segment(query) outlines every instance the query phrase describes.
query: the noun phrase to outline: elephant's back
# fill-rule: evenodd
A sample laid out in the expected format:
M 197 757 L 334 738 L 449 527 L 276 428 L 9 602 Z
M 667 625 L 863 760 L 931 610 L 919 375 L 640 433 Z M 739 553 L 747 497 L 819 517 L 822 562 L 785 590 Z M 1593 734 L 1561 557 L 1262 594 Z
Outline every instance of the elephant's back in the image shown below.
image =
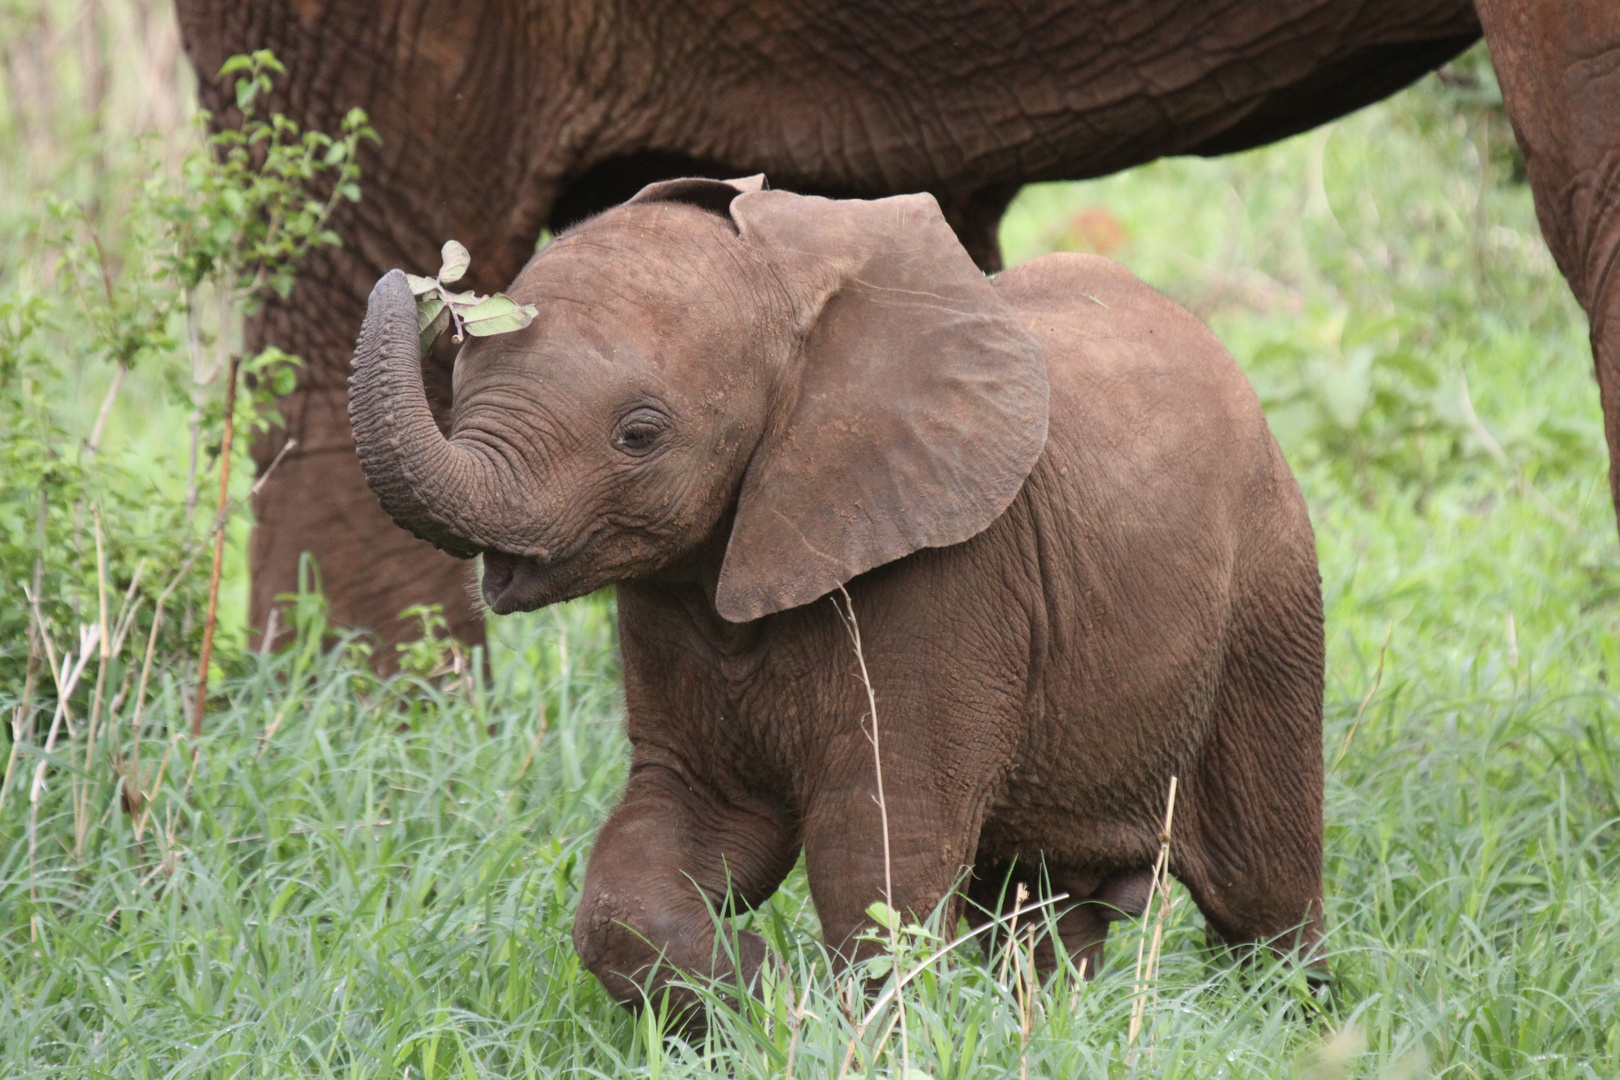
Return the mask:
M 1051 390 L 1049 467 L 1081 469 L 1074 481 L 1089 489 L 1093 500 L 1129 495 L 1128 503 L 1143 511 L 1164 496 L 1181 506 L 1198 503 L 1205 526 L 1219 528 L 1225 514 L 1265 493 L 1278 459 L 1258 400 L 1244 374 L 1213 333 L 1188 311 L 1148 286 L 1123 266 L 1101 256 L 1059 253 L 1017 266 L 996 277 L 996 289 L 1044 350 Z
M 1186 309 L 1154 290 L 1121 265 L 1100 256 L 1062 253 L 1046 256 L 1008 270 L 996 278 L 997 291 L 1040 345 L 1047 362 L 1050 397 L 1049 437 L 1045 453 L 1031 475 L 1027 495 L 1048 519 L 1047 528 L 1067 536 L 1086 536 L 1122 579 L 1174 571 L 1222 607 L 1240 578 L 1269 573 L 1269 551 L 1287 548 L 1292 563 L 1302 547 L 1314 550 L 1307 510 L 1247 377 L 1213 333 Z

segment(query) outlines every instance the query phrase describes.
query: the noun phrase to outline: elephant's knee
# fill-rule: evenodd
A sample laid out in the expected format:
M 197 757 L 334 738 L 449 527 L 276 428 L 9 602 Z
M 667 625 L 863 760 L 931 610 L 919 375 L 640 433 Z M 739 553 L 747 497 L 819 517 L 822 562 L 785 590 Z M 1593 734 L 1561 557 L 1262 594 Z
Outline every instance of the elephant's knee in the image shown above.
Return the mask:
M 768 952 L 764 940 L 754 933 L 732 933 L 727 923 L 718 938 L 712 914 L 703 906 L 684 911 L 669 903 L 642 896 L 630 898 L 588 890 L 577 911 L 573 931 L 574 948 L 584 964 L 621 1004 L 637 1009 L 652 993 L 681 978 L 712 979 L 722 984 L 721 994 L 730 996 L 729 984 L 739 977 L 749 989 Z M 672 989 L 671 1003 L 683 1012 L 696 1007 L 696 997 L 688 990 Z
M 652 978 L 661 983 L 668 979 L 669 954 L 681 935 L 676 920 L 668 913 L 642 902 L 628 903 L 616 896 L 586 894 L 577 911 L 573 929 L 574 947 L 582 962 L 622 1005 L 638 1006 Z

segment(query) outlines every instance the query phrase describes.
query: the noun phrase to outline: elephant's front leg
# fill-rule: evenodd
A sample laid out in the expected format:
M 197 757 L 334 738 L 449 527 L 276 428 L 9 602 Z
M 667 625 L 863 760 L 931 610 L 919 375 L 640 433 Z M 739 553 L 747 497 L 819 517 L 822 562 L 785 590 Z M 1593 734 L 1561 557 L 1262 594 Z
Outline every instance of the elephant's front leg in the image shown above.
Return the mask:
M 904 740 L 896 738 L 883 763 L 883 802 L 878 802 L 875 761 L 867 744 L 864 757 L 838 773 L 845 781 L 820 787 L 803 824 L 807 874 L 826 942 L 845 963 L 876 953 L 878 944 L 858 942 L 859 933 L 876 925 L 867 913 L 872 903 L 885 900 L 908 922 L 924 922 L 947 897 L 953 906 L 946 912 L 945 929 L 952 929 L 961 904 L 956 890 L 970 869 L 982 817 L 983 797 L 969 791 L 952 791 L 958 785 L 949 772 L 906 757 Z
M 795 862 L 798 846 L 791 819 L 782 806 L 758 797 L 726 797 L 667 765 L 634 766 L 624 799 L 605 824 L 590 858 L 573 932 L 577 953 L 618 1002 L 633 1009 L 657 1000 L 667 986 L 673 1012 L 691 1025 L 702 1024 L 697 996 L 669 983 L 684 977 L 712 978 L 722 983 L 751 985 L 767 953 L 761 937 L 745 932 L 716 939 L 714 914 L 751 908 L 771 896 Z

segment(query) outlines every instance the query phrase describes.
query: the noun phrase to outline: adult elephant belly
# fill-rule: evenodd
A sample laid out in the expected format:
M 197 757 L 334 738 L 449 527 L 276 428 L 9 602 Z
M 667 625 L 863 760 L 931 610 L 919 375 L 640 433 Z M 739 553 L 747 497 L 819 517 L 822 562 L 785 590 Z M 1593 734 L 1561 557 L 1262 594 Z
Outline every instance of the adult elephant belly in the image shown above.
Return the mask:
M 701 3 L 651 19 L 662 31 L 630 65 L 654 71 L 654 98 L 664 105 L 677 94 L 692 94 L 692 106 L 662 117 L 650 144 L 625 146 L 564 192 L 552 224 L 564 224 L 632 192 L 660 163 L 674 170 L 701 164 L 743 173 L 765 172 L 776 186 L 829 195 L 871 197 L 918 190 L 933 191 L 969 250 L 987 271 L 1000 268 L 994 232 L 1007 203 L 1023 182 L 1100 176 L 1169 154 L 1224 154 L 1281 139 L 1385 97 L 1460 52 L 1481 35 L 1468 0 L 1244 0 L 1093 0 L 1021 3 L 949 0 L 931 4 L 780 3 L 747 5 L 717 22 Z M 673 67 L 660 54 L 662 40 L 706 40 L 707 44 Z
M 271 47 L 292 72 L 268 103 L 306 128 L 335 130 L 350 106 L 365 106 L 383 142 L 364 150 L 364 201 L 343 205 L 331 223 L 344 244 L 310 256 L 290 297 L 270 301 L 248 329 L 249 346 L 274 343 L 304 359 L 300 386 L 280 410 L 288 425 L 259 440 L 254 454 L 262 471 L 287 450 L 261 490 L 251 558 L 253 623 L 262 628 L 281 595 L 295 591 L 302 554 L 315 556 L 338 623 L 379 632 L 381 663 L 393 657 L 389 643 L 414 632 L 394 614 L 413 604 L 441 604 L 455 633 L 471 642 L 483 638 L 458 569 L 446 556 L 399 534 L 360 482 L 339 396 L 371 284 L 391 268 L 432 269 L 444 239 L 462 240 L 475 257 L 466 283 L 484 292 L 504 287 L 524 264 L 543 228 L 557 229 L 625 199 L 645 183 L 678 175 L 767 175 L 774 186 L 813 193 L 870 197 L 930 190 L 979 266 L 998 268 L 997 223 L 1022 182 L 1099 175 L 1171 153 L 1225 153 L 1291 134 L 1380 98 L 1456 53 L 1480 34 L 1471 6 L 1463 0 L 935 0 L 928 2 L 769 0 L 760 3 L 575 0 L 270 0 L 247 6 L 219 0 L 177 0 L 181 28 L 205 108 L 228 120 L 232 89 L 214 76 L 228 55 Z M 452 355 L 444 344 L 423 362 L 428 395 L 441 422 L 448 420 Z

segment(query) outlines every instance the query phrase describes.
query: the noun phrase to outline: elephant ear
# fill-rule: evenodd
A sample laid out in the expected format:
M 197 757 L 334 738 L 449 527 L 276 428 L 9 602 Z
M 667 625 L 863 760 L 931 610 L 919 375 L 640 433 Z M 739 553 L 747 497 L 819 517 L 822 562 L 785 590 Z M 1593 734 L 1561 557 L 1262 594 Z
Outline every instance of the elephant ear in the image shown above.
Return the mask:
M 675 202 L 693 205 L 729 219 L 730 203 L 740 194 L 765 190 L 769 186 L 764 174 L 760 173 L 753 176 L 728 180 L 717 180 L 702 178 L 681 178 L 657 182 L 648 185 L 626 201 L 626 205 L 654 202 Z
M 958 544 L 981 532 L 1010 505 L 1043 449 L 1047 433 L 1048 389 L 1044 358 L 1038 346 L 961 246 L 931 195 L 837 201 L 776 191 L 740 195 L 729 206 L 742 238 L 768 251 L 785 269 L 784 278 L 815 295 L 780 408 L 745 473 L 715 600 L 721 616 L 739 623 L 816 600 L 855 576 L 924 548 Z

